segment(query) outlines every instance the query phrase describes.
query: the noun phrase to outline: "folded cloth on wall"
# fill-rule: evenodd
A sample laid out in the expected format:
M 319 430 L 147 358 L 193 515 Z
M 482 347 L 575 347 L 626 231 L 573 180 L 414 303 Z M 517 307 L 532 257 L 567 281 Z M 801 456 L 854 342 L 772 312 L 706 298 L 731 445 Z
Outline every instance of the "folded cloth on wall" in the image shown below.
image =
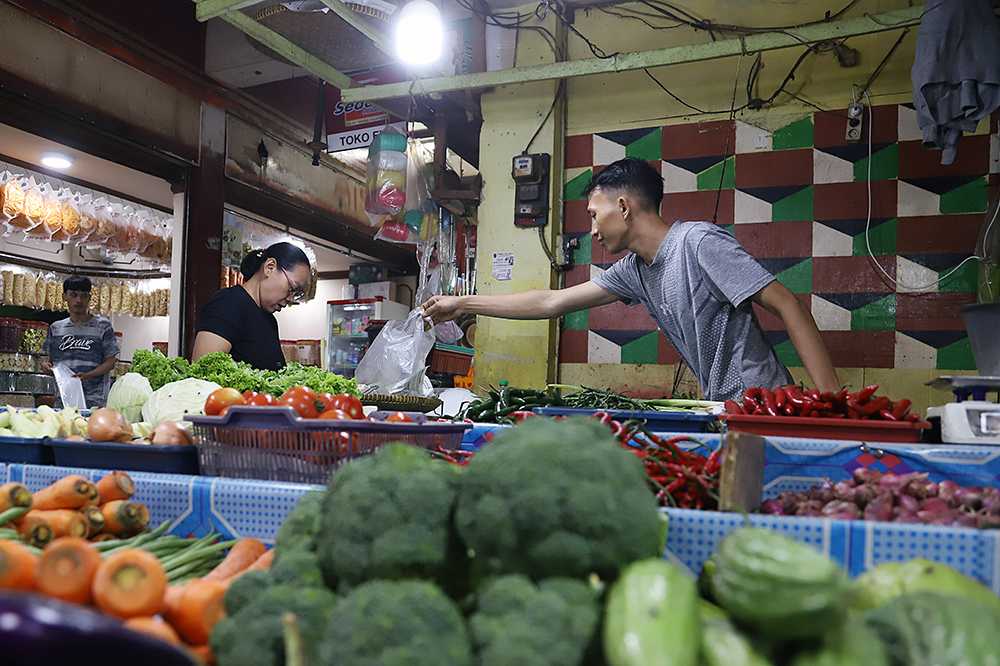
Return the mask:
M 929 0 L 918 32 L 915 60 L 911 71 L 917 120 L 923 134 L 924 148 L 942 150 L 942 164 L 952 164 L 963 132 L 974 132 L 979 120 L 987 116 L 1000 105 L 1000 29 L 989 0 Z

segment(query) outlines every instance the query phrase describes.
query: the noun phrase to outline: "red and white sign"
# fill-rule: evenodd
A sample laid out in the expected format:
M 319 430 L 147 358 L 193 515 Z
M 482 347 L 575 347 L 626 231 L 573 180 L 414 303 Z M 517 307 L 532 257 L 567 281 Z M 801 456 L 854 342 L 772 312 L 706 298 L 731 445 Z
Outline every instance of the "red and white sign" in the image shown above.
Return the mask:
M 327 86 L 327 143 L 329 152 L 336 152 L 350 149 L 367 147 L 382 130 L 390 123 L 402 122 L 404 119 L 391 116 L 381 109 L 365 101 L 345 103 L 341 100 L 340 90 L 332 86 Z M 402 67 L 392 66 L 352 77 L 354 81 L 363 86 L 395 83 L 405 81 L 405 71 Z

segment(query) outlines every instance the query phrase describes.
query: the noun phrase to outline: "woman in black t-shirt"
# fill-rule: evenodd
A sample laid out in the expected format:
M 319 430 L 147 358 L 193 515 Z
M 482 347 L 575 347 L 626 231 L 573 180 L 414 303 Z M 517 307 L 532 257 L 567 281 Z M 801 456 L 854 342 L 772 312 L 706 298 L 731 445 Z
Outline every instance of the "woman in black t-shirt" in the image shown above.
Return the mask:
M 265 249 L 252 251 L 242 261 L 240 271 L 245 279 L 244 284 L 223 289 L 212 295 L 200 314 L 192 357 L 192 363 L 208 353 L 223 351 L 229 353 L 234 360 L 247 362 L 255 368 L 277 370 L 285 365 L 279 339 L 277 321 L 273 314 L 288 305 L 300 300 L 310 277 L 309 260 L 301 248 L 286 242 L 279 242 Z

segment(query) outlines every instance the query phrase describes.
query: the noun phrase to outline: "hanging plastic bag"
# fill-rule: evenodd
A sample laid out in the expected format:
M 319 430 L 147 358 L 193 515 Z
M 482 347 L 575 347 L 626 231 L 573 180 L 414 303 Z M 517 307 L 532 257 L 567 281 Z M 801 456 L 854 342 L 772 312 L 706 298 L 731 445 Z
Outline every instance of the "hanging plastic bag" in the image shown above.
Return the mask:
M 375 393 L 383 395 L 414 395 L 420 397 L 427 397 L 433 394 L 433 388 L 426 376 L 426 359 L 434 344 L 435 338 L 433 330 L 424 330 L 424 321 L 421 308 L 414 308 L 405 321 L 397 320 L 389 321 L 381 330 L 359 363 L 355 375 L 357 382 L 374 388 Z
M 63 363 L 58 363 L 53 366 L 53 373 L 62 403 L 62 407 L 83 409 L 86 408 L 85 396 L 80 378 L 73 376 L 74 372 L 69 367 Z
M 365 210 L 373 226 L 379 224 L 387 216 L 394 216 L 402 211 L 406 202 L 406 172 L 407 164 L 406 147 L 407 143 L 406 136 L 389 126 L 375 138 L 369 148 L 366 172 L 366 190 Z

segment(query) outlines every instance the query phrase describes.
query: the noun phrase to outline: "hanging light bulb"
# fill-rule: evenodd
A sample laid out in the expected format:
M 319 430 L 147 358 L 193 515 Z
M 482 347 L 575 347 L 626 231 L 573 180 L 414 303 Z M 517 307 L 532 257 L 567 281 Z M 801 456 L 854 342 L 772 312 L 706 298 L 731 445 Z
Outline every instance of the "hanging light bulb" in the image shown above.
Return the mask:
M 443 40 L 443 30 L 440 9 L 428 0 L 410 0 L 401 10 L 397 25 L 397 53 L 402 60 L 410 64 L 421 65 L 432 63 L 440 57 Z

